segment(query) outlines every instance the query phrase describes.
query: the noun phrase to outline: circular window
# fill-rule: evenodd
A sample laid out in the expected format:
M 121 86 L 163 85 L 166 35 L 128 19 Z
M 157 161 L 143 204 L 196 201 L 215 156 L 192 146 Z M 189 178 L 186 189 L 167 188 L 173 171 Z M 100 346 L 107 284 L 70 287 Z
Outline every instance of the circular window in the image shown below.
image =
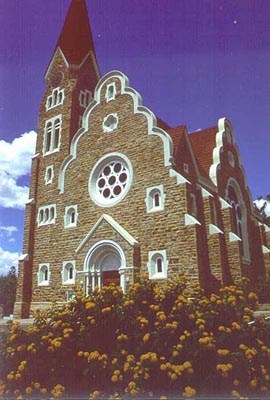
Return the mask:
M 90 176 L 89 187 L 90 196 L 95 203 L 102 206 L 110 206 L 119 202 L 126 194 L 130 186 L 132 170 L 129 160 L 124 156 L 117 153 L 113 153 L 102 158 L 95 166 Z

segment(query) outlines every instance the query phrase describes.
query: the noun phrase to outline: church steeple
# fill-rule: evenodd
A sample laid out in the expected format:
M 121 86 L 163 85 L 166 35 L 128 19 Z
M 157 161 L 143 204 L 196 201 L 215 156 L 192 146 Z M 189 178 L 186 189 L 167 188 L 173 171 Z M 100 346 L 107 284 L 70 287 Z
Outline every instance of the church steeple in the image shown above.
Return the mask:
M 58 40 L 57 45 L 62 51 L 65 57 L 69 64 L 79 65 L 90 51 L 93 55 L 95 58 L 95 52 L 93 40 L 90 26 L 88 16 L 86 2 L 85 0 L 72 0 L 70 6 L 69 10 L 62 29 L 60 36 Z

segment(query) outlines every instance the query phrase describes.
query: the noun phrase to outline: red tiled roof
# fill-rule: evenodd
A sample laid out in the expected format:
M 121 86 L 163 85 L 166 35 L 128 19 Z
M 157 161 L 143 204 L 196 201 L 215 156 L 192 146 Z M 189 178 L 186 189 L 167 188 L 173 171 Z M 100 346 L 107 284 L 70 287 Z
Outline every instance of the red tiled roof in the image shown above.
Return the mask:
M 167 131 L 172 128 L 165 122 L 164 121 L 157 117 L 157 126 L 165 130 L 166 131 Z
M 168 132 L 172 139 L 174 148 L 174 155 L 176 155 L 178 147 L 181 141 L 183 136 L 186 129 L 186 126 L 184 125 L 180 125 L 180 126 L 173 128 L 169 129 Z
M 195 132 L 189 134 L 189 136 L 192 146 L 194 154 L 198 162 L 201 174 L 206 177 L 209 177 L 209 169 L 213 162 L 212 154 L 213 156 L 213 150 L 216 145 L 216 134 L 218 131 L 218 126 L 213 126 L 215 127 L 208 128 Z
M 93 41 L 88 17 L 87 8 L 85 0 L 72 0 L 69 10 L 56 47 L 60 47 L 64 54 L 67 60 L 71 64 L 80 64 L 89 51 L 91 50 L 95 53 L 94 45 Z

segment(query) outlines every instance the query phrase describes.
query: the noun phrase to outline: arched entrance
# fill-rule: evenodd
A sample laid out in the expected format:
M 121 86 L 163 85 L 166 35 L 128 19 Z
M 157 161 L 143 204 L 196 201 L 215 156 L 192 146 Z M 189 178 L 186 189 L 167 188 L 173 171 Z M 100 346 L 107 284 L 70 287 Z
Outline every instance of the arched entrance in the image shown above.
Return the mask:
M 84 270 L 86 273 L 86 280 L 85 284 L 86 288 L 86 295 L 91 287 L 93 291 L 96 286 L 100 288 L 107 286 L 113 283 L 116 285 L 120 285 L 124 290 L 124 282 L 123 275 L 121 269 L 125 268 L 125 258 L 124 253 L 120 246 L 116 243 L 112 241 L 109 240 L 105 241 L 101 241 L 95 244 L 89 251 L 85 260 Z

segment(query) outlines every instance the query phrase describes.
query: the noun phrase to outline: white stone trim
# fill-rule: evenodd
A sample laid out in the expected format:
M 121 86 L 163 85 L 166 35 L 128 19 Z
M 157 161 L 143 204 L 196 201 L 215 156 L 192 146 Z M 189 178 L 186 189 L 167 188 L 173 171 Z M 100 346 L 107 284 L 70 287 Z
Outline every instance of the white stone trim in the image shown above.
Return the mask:
M 45 75 L 45 79 L 48 79 L 54 63 L 57 57 L 59 53 L 63 59 L 66 66 L 67 67 L 69 65 L 66 58 L 65 58 L 64 54 L 61 49 L 60 47 L 57 47 L 53 56 L 50 62 L 46 72 Z
M 39 263 L 39 267 L 37 275 L 38 282 L 38 286 L 49 286 L 50 282 L 50 278 L 51 274 L 50 269 L 50 263 Z M 47 268 L 48 272 L 48 279 L 46 280 L 44 280 L 43 273 L 44 275 L 44 271 L 42 271 L 43 267 Z
M 31 204 L 34 203 L 34 198 L 32 198 L 28 199 L 25 203 L 25 205 Z
M 61 166 L 59 174 L 59 181 L 58 186 L 61 194 L 64 192 L 65 180 L 65 173 L 69 165 L 77 156 L 77 146 L 82 136 L 88 131 L 92 112 L 101 102 L 101 95 L 103 88 L 107 85 L 110 80 L 114 79 L 119 81 L 121 86 L 121 94 L 127 94 L 133 99 L 134 105 L 134 114 L 141 114 L 145 116 L 148 122 L 148 135 L 156 135 L 162 140 L 164 153 L 164 166 L 171 166 L 173 159 L 173 143 L 169 134 L 157 126 L 157 121 L 155 115 L 147 108 L 142 106 L 142 101 L 140 96 L 134 89 L 130 88 L 128 78 L 122 73 L 118 71 L 112 71 L 101 78 L 96 87 L 93 99 L 86 109 L 83 116 L 83 126 L 75 135 L 72 140 L 70 148 L 70 153 L 64 161 Z
M 55 89 L 54 87 L 51 93 L 47 98 L 46 103 L 46 111 L 47 111 L 58 106 L 63 104 L 64 103 L 65 93 L 64 88 L 56 87 Z M 54 102 L 55 98 L 57 100 Z M 51 103 L 50 105 L 50 101 L 51 99 Z
M 106 154 L 97 161 L 92 169 L 89 179 L 88 187 L 89 195 L 92 201 L 99 206 L 107 208 L 115 205 L 122 201 L 127 195 L 132 184 L 133 178 L 133 170 L 132 165 L 129 159 L 123 154 L 118 152 Z M 127 176 L 127 182 L 121 193 L 115 197 L 107 199 L 102 196 L 98 191 L 96 185 L 97 179 L 100 173 L 105 166 L 111 162 L 115 162 L 119 161 L 122 166 L 126 168 L 125 172 Z
M 118 114 L 116 113 L 109 113 L 111 114 L 107 114 L 103 119 L 102 128 L 103 126 L 103 132 L 106 133 L 110 133 L 117 129 L 118 127 L 118 121 L 119 123 Z M 107 121 L 109 121 L 109 119 L 111 119 L 111 123 Z
M 201 224 L 195 217 L 191 215 L 186 213 L 184 217 L 184 222 L 185 226 L 194 225 L 196 224 L 201 225 Z
M 270 228 L 267 224 L 263 224 L 265 229 L 265 232 L 270 232 Z
M 64 224 L 65 229 L 66 228 L 75 227 L 77 226 L 78 218 L 78 206 L 76 205 L 65 206 Z M 75 220 L 74 222 L 70 222 L 70 216 L 69 214 L 71 210 L 74 210 L 75 214 Z
M 262 246 L 262 250 L 263 254 L 269 254 L 270 252 L 270 250 L 267 246 L 263 245 Z
M 55 116 L 46 120 L 45 123 L 44 129 L 43 144 L 43 156 L 46 156 L 55 152 L 58 152 L 61 146 L 62 123 L 62 114 L 59 114 Z M 48 124 L 51 123 L 52 125 L 51 135 L 50 146 L 49 150 L 47 150 L 48 130 Z M 57 146 L 56 147 L 55 138 L 55 133 L 56 121 L 59 120 L 59 133 Z
M 89 105 L 92 100 L 93 96 L 91 91 L 87 89 L 83 89 L 85 90 L 80 90 L 79 97 L 79 103 L 81 107 L 85 108 Z
M 219 197 L 221 208 L 222 209 L 232 208 L 232 207 L 226 200 L 221 197 Z
M 182 175 L 176 171 L 172 169 L 170 169 L 169 173 L 170 177 L 175 177 L 176 179 L 176 183 L 179 184 L 186 184 L 186 183 L 190 184 L 192 183 L 188 180 Z
M 238 241 L 242 241 L 242 240 L 238 235 L 233 232 L 229 232 L 229 241 L 232 242 Z
M 29 259 L 29 256 L 26 252 L 25 254 L 21 254 L 21 256 L 19 256 L 18 261 L 25 261 Z
M 166 252 L 167 251 L 164 249 L 160 250 L 148 251 L 148 260 L 147 264 L 149 276 L 149 279 L 166 279 L 167 277 L 168 263 Z M 158 259 L 162 259 L 162 271 L 160 272 L 156 271 L 157 265 L 156 267 L 156 263 Z
M 213 197 L 213 194 L 212 194 L 201 185 L 199 184 L 197 184 L 196 187 L 201 190 L 202 197 L 204 198 Z
M 62 281 L 62 285 L 70 285 L 75 284 L 76 278 L 76 264 L 75 260 L 66 260 L 68 261 L 63 261 L 63 264 L 61 273 Z M 72 266 L 73 270 L 73 277 L 74 278 L 70 279 L 65 275 L 68 274 L 67 268 L 69 265 Z
M 117 93 L 116 88 L 116 84 L 117 83 L 113 82 L 109 84 L 108 84 L 106 88 L 106 95 L 105 93 L 106 100 L 107 102 L 111 101 L 115 99 Z M 112 93 L 110 93 L 111 89 L 112 87 Z
M 54 224 L 56 220 L 57 215 L 56 214 L 56 204 L 49 204 L 51 205 L 47 205 L 39 207 L 37 215 L 37 222 L 38 226 L 41 226 L 50 224 Z M 52 210 L 54 210 L 52 216 Z
M 162 184 L 158 185 L 146 188 L 146 196 L 145 200 L 147 211 L 147 213 L 153 212 L 162 211 L 164 210 L 165 202 L 165 198 L 164 189 Z M 154 202 L 156 202 L 154 198 L 155 194 L 159 194 L 160 200 L 160 204 L 159 206 L 155 206 Z
M 137 240 L 132 237 L 123 227 L 110 216 L 106 214 L 103 214 L 94 225 L 86 236 L 81 242 L 77 248 L 75 253 L 79 253 L 99 226 L 100 226 L 103 221 L 105 221 L 116 231 L 132 246 L 137 246 L 138 244 Z
M 45 185 L 51 184 L 53 182 L 54 176 L 54 166 L 52 165 L 50 165 L 46 167 L 44 179 L 45 181 Z M 51 171 L 51 177 L 52 178 L 48 179 L 48 174 L 50 169 Z
M 224 232 L 219 228 L 215 225 L 213 224 L 209 224 L 209 233 L 210 235 L 218 233 L 220 234 L 224 234 Z

